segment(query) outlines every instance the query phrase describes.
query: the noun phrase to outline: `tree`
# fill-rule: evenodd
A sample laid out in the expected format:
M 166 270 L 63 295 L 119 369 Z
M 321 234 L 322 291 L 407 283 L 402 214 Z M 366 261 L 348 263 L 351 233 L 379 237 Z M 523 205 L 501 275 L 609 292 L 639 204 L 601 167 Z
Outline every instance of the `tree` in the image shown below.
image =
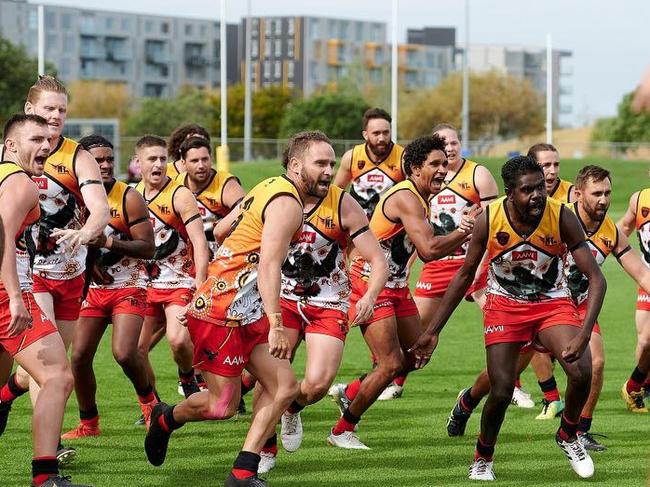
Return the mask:
M 0 124 L 4 125 L 5 121 L 12 115 L 22 111 L 29 89 L 37 79 L 38 69 L 37 59 L 30 58 L 22 46 L 17 46 L 0 36 L 0 81 Z M 51 64 L 47 63 L 46 70 L 47 74 L 57 75 Z
M 121 123 L 125 123 L 130 113 L 132 101 L 128 88 L 125 84 L 100 81 L 76 81 L 71 84 L 69 88 L 70 98 L 68 106 L 68 116 L 79 118 L 119 118 Z
M 473 140 L 491 140 L 538 133 L 544 129 L 544 115 L 542 95 L 535 90 L 528 80 L 502 74 L 496 71 L 491 71 L 484 73 L 470 73 L 470 118 L 471 136 Z M 461 73 L 453 73 L 432 89 L 417 93 L 404 95 L 401 101 L 402 107 L 399 114 L 400 137 L 413 138 L 429 133 L 437 123 L 447 122 L 461 128 L 462 79 Z
M 624 96 L 618 106 L 618 112 L 616 117 L 598 120 L 592 135 L 592 141 L 598 141 L 621 142 L 650 142 L 650 112 L 644 111 L 638 113 L 632 110 L 632 101 L 634 96 L 634 92 L 624 94 Z
M 331 139 L 358 139 L 361 131 L 361 122 L 363 114 L 369 107 L 365 100 L 359 97 L 352 96 L 335 93 L 328 93 L 321 95 L 313 96 L 304 100 L 297 101 L 289 105 L 282 120 L 280 133 L 282 137 L 288 137 L 297 132 L 307 130 L 320 130 L 326 133 Z

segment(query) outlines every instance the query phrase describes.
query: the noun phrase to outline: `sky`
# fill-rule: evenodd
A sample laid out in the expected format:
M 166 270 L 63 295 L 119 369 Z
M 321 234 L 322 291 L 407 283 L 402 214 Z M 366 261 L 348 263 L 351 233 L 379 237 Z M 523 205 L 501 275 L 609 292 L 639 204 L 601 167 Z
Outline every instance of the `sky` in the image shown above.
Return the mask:
M 588 123 L 599 117 L 615 115 L 618 104 L 624 94 L 635 89 L 646 70 L 650 69 L 650 0 L 619 0 L 615 2 L 603 0 L 468 0 L 470 7 L 470 44 L 491 44 L 545 47 L 547 33 L 551 34 L 554 48 L 572 51 L 573 76 L 569 83 L 573 91 L 572 97 L 573 117 L 566 117 L 576 125 Z M 251 12 L 253 16 L 274 15 L 306 15 L 390 22 L 392 0 L 251 0 Z M 109 8 L 104 0 L 44 0 L 42 3 L 109 10 L 216 19 L 220 16 L 220 0 L 111 0 Z M 457 27 L 457 44 L 462 44 L 465 36 L 464 21 L 465 12 L 463 0 L 399 0 L 398 36 L 404 42 L 407 28 L 438 27 Z M 226 0 L 227 22 L 238 23 L 247 11 L 246 0 Z

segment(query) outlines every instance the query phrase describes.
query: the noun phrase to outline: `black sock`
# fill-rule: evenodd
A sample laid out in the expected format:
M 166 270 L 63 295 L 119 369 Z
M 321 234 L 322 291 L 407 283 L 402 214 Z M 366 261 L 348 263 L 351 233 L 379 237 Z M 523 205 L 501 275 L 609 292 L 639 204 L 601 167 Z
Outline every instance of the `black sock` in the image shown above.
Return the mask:
M 560 430 L 560 436 L 562 440 L 567 441 L 574 440 L 577 432 L 578 427 L 578 423 L 572 423 L 567 420 L 563 413 L 561 417 Z
M 472 412 L 479 404 L 482 398 L 474 399 L 471 395 L 471 388 L 468 388 L 461 397 L 460 400 L 461 407 L 468 412 Z
M 343 414 L 343 419 L 349 423 L 353 424 L 355 425 L 359 423 L 360 419 L 360 417 L 353 415 L 346 407 L 346 409 Z
M 647 372 L 642 372 L 637 365 L 632 373 L 630 377 L 634 382 L 643 383 L 644 383 L 645 380 L 647 375 Z
M 277 433 L 274 433 L 272 436 L 267 439 L 264 445 L 264 448 L 272 448 L 273 446 L 277 446 Z
M 194 379 L 194 369 L 192 368 L 188 371 L 182 371 L 179 367 L 178 372 L 179 378 L 182 384 L 183 383 L 190 383 L 195 380 Z
M 494 445 L 487 445 L 482 442 L 480 436 L 477 440 L 476 447 L 476 451 L 480 457 L 484 458 L 487 462 L 492 461 L 494 455 L 495 447 Z
M 233 470 L 241 470 L 249 472 L 254 476 L 257 472 L 260 460 L 260 455 L 247 451 L 240 451 L 233 465 Z
M 554 376 L 550 376 L 552 377 L 547 380 L 542 382 L 538 382 L 540 388 L 542 392 L 548 392 L 552 391 L 557 388 L 557 386 L 556 381 Z
M 45 478 L 52 476 L 56 476 L 59 472 L 58 467 L 58 460 L 54 457 L 40 457 L 32 459 L 32 477 L 39 480 Z
M 577 431 L 580 433 L 585 433 L 589 431 L 591 427 L 592 422 L 592 418 L 588 417 L 580 416 L 579 422 L 578 424 Z
M 173 413 L 175 406 L 170 406 L 163 414 L 165 423 L 169 431 L 170 432 L 180 428 L 184 425 L 184 423 L 180 423 L 175 420 L 173 416 Z
M 294 414 L 298 413 L 303 410 L 306 406 L 300 404 L 295 400 L 294 400 L 287 410 L 289 413 Z
M 96 406 L 96 405 L 91 408 L 92 409 L 86 410 L 81 410 L 79 411 L 80 419 L 83 420 L 90 420 L 98 416 L 98 410 Z
M 153 391 L 157 398 L 157 394 L 153 390 L 153 386 L 149 383 L 147 387 L 143 389 L 135 388 L 136 394 L 140 397 L 145 397 L 149 396 Z

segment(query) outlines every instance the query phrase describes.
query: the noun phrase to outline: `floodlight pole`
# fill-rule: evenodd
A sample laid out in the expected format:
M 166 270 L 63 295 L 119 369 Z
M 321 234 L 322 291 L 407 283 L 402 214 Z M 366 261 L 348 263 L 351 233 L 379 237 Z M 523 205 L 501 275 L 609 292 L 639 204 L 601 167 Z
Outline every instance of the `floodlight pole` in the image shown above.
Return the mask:
M 465 31 L 465 45 L 462 62 L 463 80 L 462 103 L 462 127 L 461 136 L 464 147 L 468 150 L 470 149 L 469 141 L 470 142 L 469 99 L 470 86 L 469 81 L 469 62 L 470 40 L 470 0 L 465 0 L 465 23 L 464 27 Z
M 45 44 L 44 21 L 44 7 L 41 3 L 37 7 L 37 18 L 38 40 L 38 75 L 45 75 Z
M 551 33 L 547 33 L 546 40 L 546 141 L 548 144 L 552 144 L 553 138 L 553 66 L 552 43 Z
M 397 42 L 398 32 L 397 20 L 398 16 L 398 0 L 392 0 L 391 17 L 391 114 L 392 120 L 391 127 L 392 139 L 397 142 L 398 134 L 398 50 L 398 46 Z
M 226 51 L 226 0 L 220 0 L 220 88 L 221 94 L 220 98 L 221 104 L 221 124 L 220 145 L 217 150 L 217 170 L 224 171 L 228 171 L 229 167 L 229 157 L 227 141 L 227 74 Z
M 248 161 L 252 159 L 251 150 L 252 124 L 251 82 L 251 44 L 252 40 L 251 17 L 251 0 L 247 0 L 247 15 L 245 23 L 245 72 L 244 81 L 245 85 L 244 106 L 244 160 Z

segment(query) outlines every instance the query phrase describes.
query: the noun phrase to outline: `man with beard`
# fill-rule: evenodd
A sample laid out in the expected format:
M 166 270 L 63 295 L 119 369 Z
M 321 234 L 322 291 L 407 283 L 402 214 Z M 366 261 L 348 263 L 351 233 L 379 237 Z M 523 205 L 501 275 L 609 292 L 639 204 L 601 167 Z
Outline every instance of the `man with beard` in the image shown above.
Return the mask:
M 226 235 L 210 265 L 208 279 L 197 291 L 187 311 L 187 323 L 195 348 L 194 361 L 203 372 L 208 386 L 208 391 L 197 393 L 175 406 L 160 404 L 153 409 L 151 428 L 144 443 L 149 462 L 158 467 L 164 462 L 171 433 L 187 422 L 228 419 L 236 412 L 240 397 L 240 376 L 245 367 L 257 380 L 261 387 L 255 402 L 255 413 L 244 444 L 226 481 L 226 487 L 248 486 L 259 487 L 268 485 L 257 477 L 261 451 L 267 437 L 299 392 L 299 387 L 289 361 L 291 352 L 285 331 L 280 302 L 281 270 L 291 243 L 297 242 L 302 234 L 304 200 L 325 193 L 335 155 L 329 140 L 322 132 L 311 131 L 295 134 L 288 142 L 286 175 L 265 179 L 252 189 L 235 209 L 217 225 L 217 235 Z
M 180 148 L 185 140 L 198 137 L 205 139 L 210 145 L 210 138 L 206 129 L 200 125 L 192 123 L 179 126 L 170 134 L 168 142 L 168 153 L 167 176 L 174 179 L 181 173 L 186 171 L 185 163 L 182 157 Z
M 421 333 L 420 317 L 408 287 L 410 266 L 416 250 L 421 259 L 428 261 L 448 255 L 468 239 L 477 210 L 465 216 L 460 227 L 449 235 L 436 237 L 429 222 L 429 196 L 439 193 L 447 173 L 447 160 L 444 140 L 436 135 L 416 139 L 406 147 L 404 154 L 404 168 L 408 178 L 387 191 L 380 201 L 370 223 L 371 230 L 378 239 L 389 266 L 389 277 L 385 287 L 376 299 L 371 317 L 355 323 L 355 304 L 365 296 L 369 288 L 369 278 L 372 271 L 371 264 L 357 252 L 352 251 L 350 313 L 351 321 L 360 326 L 365 340 L 376 361 L 376 367 L 348 385 L 335 384 L 330 391 L 340 408 L 342 416 L 331 431 L 327 441 L 334 446 L 353 449 L 368 449 L 353 432 L 361 417 L 375 401 L 388 384 L 401 372 L 413 370 L 414 357 L 406 352 Z
M 82 301 L 87 244 L 102 233 L 109 220 L 109 209 L 99 170 L 93 157 L 75 142 L 62 136 L 67 110 L 68 96 L 65 88 L 54 76 L 40 76 L 34 85 L 30 88 L 24 108 L 25 113 L 39 115 L 46 119 L 50 133 L 51 150 L 43 174 L 34 178 L 40 193 L 41 217 L 39 224 L 32 227 L 36 244 L 36 254 L 34 262 L 34 297 L 45 314 L 55 323 L 67 349 L 72 340 Z M 59 445 L 58 459 L 61 465 L 71 462 L 76 456 L 76 450 Z M 29 378 L 23 368 L 18 368 L 17 375 L 18 384 L 26 384 Z M 38 386 L 31 380 L 30 388 L 33 403 L 37 400 Z
M 108 197 L 111 219 L 103 234 L 89 243 L 94 265 L 90 271 L 91 285 L 80 312 L 80 319 L 73 341 L 72 367 L 81 423 L 74 429 L 63 435 L 63 440 L 100 435 L 99 415 L 95 398 L 96 392 L 96 381 L 92 364 L 101 339 L 109 323 L 113 324 L 112 349 L 114 357 L 134 386 L 143 415 L 148 418 L 156 398 L 141 355 L 137 347 L 146 307 L 146 295 L 147 275 L 144 261 L 153 257 L 155 249 L 153 231 L 147 207 L 141 195 L 126 184 L 115 179 L 113 145 L 101 135 L 91 135 L 81 139 L 78 143 L 95 158 L 100 169 L 103 183 Z
M 587 243 L 598 265 L 602 266 L 607 256 L 613 254 L 623 268 L 642 289 L 650 288 L 650 270 L 642 264 L 640 257 L 630 246 L 626 235 L 618 231 L 614 223 L 607 214 L 611 199 L 611 177 L 609 171 L 597 166 L 586 166 L 578 173 L 575 183 L 575 193 L 576 200 L 570 207 L 578 218 L 587 237 Z M 604 356 L 603 343 L 599 326 L 596 322 L 590 341 L 590 348 L 592 359 L 592 380 L 589 396 L 581 412 L 577 432 L 579 441 L 590 451 L 602 451 L 607 448 L 598 442 L 590 432 L 592 418 L 603 384 Z M 463 435 L 470 415 L 481 399 L 489 393 L 490 385 L 487 370 L 483 370 L 471 388 L 462 390 L 451 414 L 455 429 L 449 432 L 451 437 Z M 568 285 L 581 320 L 585 319 L 587 308 L 587 299 L 589 280 L 582 274 L 569 253 L 565 267 L 568 277 Z M 527 364 L 520 361 L 519 368 L 522 369 Z
M 559 201 L 547 197 L 542 168 L 532 158 L 519 156 L 508 161 L 501 169 L 506 196 L 490 204 L 475 226 L 465 262 L 452 281 L 429 327 L 412 347 L 417 367 L 425 366 L 437 344 L 440 332 L 472 283 L 477 268 L 486 250 L 489 263 L 487 297 L 484 309 L 484 333 L 491 390 L 484 406 L 474 460 L 469 472 L 469 479 L 494 481 L 493 456 L 498 433 L 511 400 L 521 347 L 530 342 L 553 353 L 568 376 L 566 405 L 556 437 L 557 444 L 563 450 L 575 472 L 582 478 L 593 476 L 593 461 L 576 436 L 581 411 L 588 398 L 591 381 L 591 355 L 587 347 L 605 294 L 606 282 L 585 240 L 581 225 L 576 216 Z M 588 290 L 585 318 L 580 319 L 563 270 L 564 256 L 568 248 L 571 253 L 577 269 L 588 278 Z M 511 277 L 516 266 L 520 274 L 528 274 L 526 281 L 529 285 L 524 287 Z
M 35 246 L 29 226 L 37 223 L 40 215 L 39 190 L 30 177 L 41 177 L 50 151 L 48 122 L 40 116 L 19 114 L 12 117 L 5 124 L 3 138 L 5 143 L 3 161 L 0 165 L 0 214 L 6 233 L 4 241 L 0 279 L 0 347 L 11 355 L 40 387 L 40 393 L 34 402 L 32 418 L 33 457 L 32 462 L 32 486 L 47 487 L 74 487 L 71 481 L 58 475 L 57 451 L 65 406 L 73 386 L 73 380 L 62 339 L 53 323 L 41 310 L 32 293 L 32 265 Z M 0 390 L 0 404 L 5 412 L 19 391 L 24 391 L 28 381 L 20 385 L 12 374 L 7 385 Z M 4 431 L 7 417 L 4 413 L 0 419 L 0 434 Z
M 362 133 L 365 143 L 356 146 L 345 153 L 341 159 L 339 169 L 334 179 L 334 184 L 344 190 L 351 182 L 350 194 L 363 207 L 369 220 L 381 196 L 394 185 L 404 179 L 402 164 L 403 147 L 391 141 L 391 116 L 385 111 L 379 108 L 367 109 L 363 116 Z
M 330 184 L 335 161 L 320 161 L 326 170 L 304 202 L 305 221 L 299 241 L 291 245 L 282 269 L 281 307 L 290 347 L 294 354 L 303 337 L 307 348 L 304 378 L 300 383 L 300 393 L 281 417 L 281 435 L 283 448 L 292 453 L 300 447 L 304 435 L 300 412 L 307 406 L 315 403 L 325 396 L 336 375 L 341 362 L 345 339 L 349 329 L 348 320 L 350 284 L 345 257 L 348 246 L 354 246 L 355 251 L 372 267 L 365 293 L 357 302 L 350 325 L 364 322 L 371 317 L 377 297 L 384 287 L 388 276 L 387 262 L 377 240 L 369 229 L 368 220 L 361 206 L 348 194 L 338 187 Z M 277 451 L 277 437 L 274 433 L 266 442 L 262 451 L 258 473 L 267 472 L 275 466 Z M 285 167 L 289 165 L 288 148 L 283 161 Z
M 142 180 L 136 188 L 147 204 L 154 232 L 156 249 L 152 260 L 147 264 L 149 277 L 147 293 L 147 307 L 140 337 L 141 350 L 146 361 L 152 332 L 158 322 L 165 322 L 167 339 L 178 367 L 179 380 L 186 396 L 199 391 L 192 364 L 193 348 L 187 329 L 179 323 L 178 314 L 191 300 L 193 289 L 197 288 L 205 281 L 209 256 L 209 252 L 197 203 L 191 191 L 166 175 L 166 142 L 157 136 L 145 135 L 136 144 L 136 156 L 142 172 Z M 154 378 L 150 375 L 149 380 L 154 384 Z

